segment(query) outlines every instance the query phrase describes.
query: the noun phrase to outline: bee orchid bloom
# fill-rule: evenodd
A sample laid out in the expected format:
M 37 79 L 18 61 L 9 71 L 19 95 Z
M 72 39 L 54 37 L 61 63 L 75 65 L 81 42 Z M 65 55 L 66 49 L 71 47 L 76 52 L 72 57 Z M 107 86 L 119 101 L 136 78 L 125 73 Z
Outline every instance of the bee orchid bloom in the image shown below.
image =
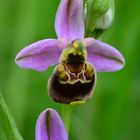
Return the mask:
M 22 68 L 32 69 L 38 71 L 42 72 L 46 70 L 50 66 L 57 65 L 52 76 L 50 77 L 49 84 L 49 93 L 52 98 L 57 102 L 68 104 L 75 101 L 85 101 L 91 98 L 96 82 L 96 72 L 111 72 L 119 70 L 123 67 L 125 62 L 124 58 L 120 52 L 116 49 L 109 45 L 93 38 L 84 38 L 84 17 L 83 4 L 83 0 L 61 0 L 58 9 L 56 16 L 55 23 L 55 28 L 58 39 L 45 39 L 34 43 L 28 46 L 22 50 L 16 57 L 16 63 Z
M 36 126 L 36 130 L 35 134 L 36 140 L 68 140 L 68 138 L 66 130 L 64 125 L 60 117 L 59 118 L 59 114 L 54 110 L 52 109 L 48 109 L 44 111 L 43 111 L 40 115 L 37 121 Z

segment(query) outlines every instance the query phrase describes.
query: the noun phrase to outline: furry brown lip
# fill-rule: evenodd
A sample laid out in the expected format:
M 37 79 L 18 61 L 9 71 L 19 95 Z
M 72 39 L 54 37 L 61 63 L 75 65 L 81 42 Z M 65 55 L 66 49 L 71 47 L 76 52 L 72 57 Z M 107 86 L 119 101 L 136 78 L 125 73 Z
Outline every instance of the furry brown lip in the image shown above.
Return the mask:
M 73 76 L 68 74 L 71 74 L 66 72 L 68 75 L 67 79 L 60 79 L 59 74 L 59 72 L 57 70 L 58 65 L 54 71 L 53 75 L 50 77 L 49 82 L 49 93 L 52 98 L 57 102 L 59 102 L 65 104 L 70 104 L 71 102 L 80 101 L 84 100 L 85 101 L 91 98 L 96 81 L 96 73 L 93 67 L 92 66 L 93 70 L 91 73 L 91 64 L 87 62 L 85 64 L 85 70 L 83 69 L 81 69 L 85 71 L 81 71 L 81 74 L 83 74 L 81 78 L 71 77 Z M 90 66 L 90 70 L 88 69 L 89 67 L 87 66 Z

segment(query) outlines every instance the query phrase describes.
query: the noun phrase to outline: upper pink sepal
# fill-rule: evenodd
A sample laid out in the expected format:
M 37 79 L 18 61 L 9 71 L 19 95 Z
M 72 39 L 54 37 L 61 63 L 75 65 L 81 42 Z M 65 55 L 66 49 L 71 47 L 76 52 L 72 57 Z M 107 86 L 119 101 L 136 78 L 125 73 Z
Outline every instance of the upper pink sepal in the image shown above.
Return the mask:
M 61 2 L 60 2 L 56 16 L 55 23 L 55 28 L 58 38 L 64 38 L 69 40 L 70 42 L 76 39 L 83 39 L 84 37 L 84 22 L 83 5 L 83 0 L 61 0 Z

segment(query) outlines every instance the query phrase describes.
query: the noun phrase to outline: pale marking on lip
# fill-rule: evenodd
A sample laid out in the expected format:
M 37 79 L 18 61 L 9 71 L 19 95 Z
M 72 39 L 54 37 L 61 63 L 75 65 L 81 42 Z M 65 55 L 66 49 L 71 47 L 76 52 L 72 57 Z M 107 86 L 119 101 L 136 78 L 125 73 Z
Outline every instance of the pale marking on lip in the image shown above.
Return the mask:
M 74 85 L 75 83 L 80 82 L 84 84 L 85 83 L 90 83 L 91 82 L 91 78 L 90 80 L 87 80 L 84 74 L 85 72 L 86 64 L 84 64 L 82 69 L 81 72 L 76 75 L 75 73 L 71 73 L 67 66 L 65 65 L 63 65 L 64 67 L 66 75 L 67 73 L 68 79 L 67 81 L 60 80 L 58 81 L 62 84 L 70 84 Z M 81 73 L 83 77 L 83 79 L 80 79 L 79 77 Z M 76 79 L 71 79 L 71 76 L 69 75 L 73 75 L 75 78 Z

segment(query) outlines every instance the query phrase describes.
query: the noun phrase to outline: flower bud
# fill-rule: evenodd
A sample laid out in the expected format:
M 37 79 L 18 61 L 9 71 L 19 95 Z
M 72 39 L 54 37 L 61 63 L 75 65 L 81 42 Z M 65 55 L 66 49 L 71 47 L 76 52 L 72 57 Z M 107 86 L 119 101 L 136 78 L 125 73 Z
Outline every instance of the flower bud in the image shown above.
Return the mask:
M 110 4 L 109 0 L 88 0 L 92 2 L 92 12 L 101 16 L 102 15 L 108 10 Z
M 111 14 L 111 10 L 108 9 L 111 7 L 111 1 L 113 0 L 87 0 L 85 3 L 85 36 L 88 37 L 92 37 L 95 29 L 97 25 L 98 26 L 105 27 L 109 24 L 107 22 L 111 23 L 109 22 L 111 21 L 106 21 L 109 19 L 106 19 L 111 17 L 109 17 Z M 104 23 L 103 20 L 106 20 Z M 105 15 L 104 16 L 104 17 L 101 16 Z M 103 24 L 105 25 L 102 25 Z
M 36 124 L 36 130 L 35 137 L 36 135 L 36 140 L 68 140 L 68 138 L 66 130 L 64 125 L 58 113 L 53 109 L 47 108 L 49 109 L 44 110 L 39 116 Z
M 96 25 L 96 28 L 99 29 L 103 29 L 104 30 L 110 27 L 110 25 L 111 25 L 114 18 L 114 4 L 113 1 L 110 5 L 110 6 L 106 13 L 100 17 Z

